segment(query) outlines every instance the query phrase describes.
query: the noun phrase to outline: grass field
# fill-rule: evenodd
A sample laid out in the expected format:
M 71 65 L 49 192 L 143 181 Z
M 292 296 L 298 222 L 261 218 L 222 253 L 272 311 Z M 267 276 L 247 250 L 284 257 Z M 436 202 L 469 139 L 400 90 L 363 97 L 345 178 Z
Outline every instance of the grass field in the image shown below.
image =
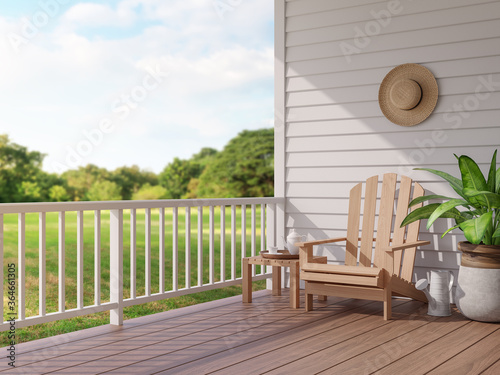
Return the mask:
M 39 301 L 39 245 L 38 214 L 26 214 L 26 317 L 38 315 Z M 241 286 L 238 285 L 126 308 L 124 314 L 127 319 L 235 295 L 241 294 Z M 46 313 L 57 312 L 58 302 L 58 213 L 48 213 L 46 219 Z M 19 329 L 16 333 L 18 342 L 22 342 L 109 323 L 109 311 L 96 314 Z M 66 216 L 65 261 L 66 309 L 76 308 L 77 294 L 77 223 L 76 212 L 67 212 Z M 197 252 L 198 244 L 197 230 L 198 212 L 196 208 L 191 210 L 191 275 L 185 275 L 185 212 L 183 208 L 179 211 L 178 258 L 178 280 L 179 288 L 184 288 L 186 277 L 191 277 L 191 285 L 197 285 Z M 84 212 L 84 302 L 85 306 L 94 304 L 94 212 Z M 136 288 L 138 296 L 145 294 L 145 210 L 137 210 L 136 273 Z M 101 218 L 101 302 L 109 302 L 109 212 L 103 211 Z M 18 263 L 18 215 L 4 215 L 4 275 L 7 275 L 7 263 Z M 152 210 L 151 243 L 152 254 L 151 265 L 151 285 L 152 293 L 159 293 L 159 210 Z M 172 209 L 166 209 L 165 218 L 165 244 L 166 260 L 165 269 L 166 281 L 165 290 L 172 290 Z M 124 298 L 130 298 L 130 211 L 124 210 Z M 209 212 L 206 208 L 203 213 L 203 283 L 209 283 Z M 220 281 L 220 209 L 216 209 L 214 217 L 215 229 L 215 280 Z M 226 260 L 225 265 L 226 279 L 231 278 L 231 213 L 226 208 Z M 238 207 L 236 215 L 236 277 L 241 276 L 241 209 Z M 250 212 L 247 212 L 246 255 L 249 256 L 251 251 Z M 257 227 L 256 250 L 260 251 L 260 210 L 257 210 Z M 4 312 L 7 312 L 7 286 L 4 281 Z M 253 283 L 256 290 L 265 288 L 265 281 Z M 4 346 L 8 343 L 4 332 L 0 344 Z

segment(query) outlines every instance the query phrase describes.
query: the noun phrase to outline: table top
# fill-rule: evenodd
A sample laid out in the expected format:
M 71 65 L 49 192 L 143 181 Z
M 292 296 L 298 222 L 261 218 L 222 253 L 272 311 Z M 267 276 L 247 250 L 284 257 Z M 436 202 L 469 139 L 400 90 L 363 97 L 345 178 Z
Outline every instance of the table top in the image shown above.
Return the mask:
M 263 258 L 259 255 L 260 256 L 249 257 L 243 259 L 248 259 L 249 264 L 271 265 L 276 265 L 285 266 L 294 264 L 299 263 L 300 259 L 275 259 Z M 314 256 L 313 259 L 322 262 L 326 262 L 327 258 L 326 256 Z

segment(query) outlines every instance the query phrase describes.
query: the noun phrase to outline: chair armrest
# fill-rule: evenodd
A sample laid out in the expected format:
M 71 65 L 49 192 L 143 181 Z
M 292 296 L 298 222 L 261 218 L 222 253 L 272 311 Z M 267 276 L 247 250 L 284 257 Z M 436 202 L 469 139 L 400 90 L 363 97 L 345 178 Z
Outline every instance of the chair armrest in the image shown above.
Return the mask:
M 427 245 L 431 243 L 430 241 L 414 241 L 416 242 L 404 243 L 405 244 L 391 246 L 385 249 L 385 252 L 391 252 L 408 248 L 412 248 L 422 246 Z
M 309 241 L 305 242 L 295 243 L 295 246 L 302 247 L 307 246 L 311 246 L 324 244 L 329 243 L 338 242 L 347 240 L 347 238 L 345 237 L 341 237 L 337 238 L 327 239 L 321 240 Z
M 305 264 L 313 262 L 313 245 L 319 245 L 329 243 L 344 241 L 348 238 L 344 237 L 341 237 L 339 238 L 335 238 L 329 239 L 304 242 L 295 243 L 295 246 L 299 247 L 300 265 L 302 268 Z

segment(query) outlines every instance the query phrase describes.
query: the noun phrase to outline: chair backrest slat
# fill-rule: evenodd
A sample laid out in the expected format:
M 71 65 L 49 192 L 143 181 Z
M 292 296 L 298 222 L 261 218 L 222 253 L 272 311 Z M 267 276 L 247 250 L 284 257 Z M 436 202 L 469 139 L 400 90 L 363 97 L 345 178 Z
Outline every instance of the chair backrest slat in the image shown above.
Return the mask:
M 392 273 L 393 264 L 388 265 L 384 264 L 384 256 L 383 249 L 389 246 L 391 238 L 395 195 L 396 189 L 397 175 L 392 173 L 384 174 L 383 181 L 379 213 L 376 240 L 374 262 L 373 261 L 375 267 L 383 267 Z
M 395 245 L 403 244 L 405 240 L 406 227 L 399 228 L 401 223 L 408 214 L 408 205 L 410 201 L 411 192 L 412 188 L 412 179 L 402 175 L 399 187 L 398 201 L 397 205 L 393 236 L 392 244 Z M 400 277 L 401 265 L 403 251 L 398 251 L 394 253 L 394 274 Z
M 358 245 L 359 241 L 358 240 L 360 232 L 359 230 L 360 226 L 361 202 L 362 184 L 360 183 L 350 190 L 349 207 L 348 223 L 347 236 L 346 251 L 345 264 L 348 266 L 357 266 Z
M 413 273 L 414 261 L 415 263 L 416 247 L 411 249 L 406 249 L 404 253 L 404 257 L 401 272 L 401 278 L 410 282 L 412 281 Z M 406 240 L 406 242 L 412 242 L 417 241 L 420 229 L 420 221 L 416 221 L 408 225 Z M 413 199 L 423 196 L 425 192 L 421 185 L 415 182 L 413 192 Z M 420 204 L 413 206 L 412 211 L 422 206 L 424 204 L 420 203 Z
M 378 184 L 378 176 L 373 176 L 366 181 L 364 206 L 360 253 L 360 265 L 370 267 L 372 262 L 372 257 L 373 239 L 375 219 Z
M 418 240 L 420 221 L 415 222 L 406 227 L 400 228 L 401 223 L 408 213 L 408 205 L 410 200 L 424 195 L 424 189 L 410 178 L 402 175 L 399 187 L 397 181 L 398 176 L 393 173 L 388 173 L 383 176 L 377 227 L 375 228 L 377 209 L 377 199 L 379 176 L 370 177 L 365 184 L 359 183 L 351 189 L 350 194 L 346 252 L 345 264 L 349 266 L 358 266 L 358 252 L 359 236 L 361 240 L 359 248 L 359 266 L 371 267 L 372 263 L 376 267 L 383 267 L 389 272 L 411 282 L 412 278 L 416 252 L 416 248 L 394 252 L 394 261 L 387 264 L 389 258 L 384 256 L 384 249 L 391 245 L 397 245 Z M 361 236 L 360 231 L 362 192 L 362 185 L 365 185 L 364 194 L 364 203 Z M 399 191 L 397 199 L 397 207 L 395 207 L 396 193 L 398 187 Z M 412 210 L 423 206 L 420 204 L 413 207 Z M 373 253 L 374 240 L 375 236 L 375 250 Z M 373 235 L 376 228 L 376 236 Z

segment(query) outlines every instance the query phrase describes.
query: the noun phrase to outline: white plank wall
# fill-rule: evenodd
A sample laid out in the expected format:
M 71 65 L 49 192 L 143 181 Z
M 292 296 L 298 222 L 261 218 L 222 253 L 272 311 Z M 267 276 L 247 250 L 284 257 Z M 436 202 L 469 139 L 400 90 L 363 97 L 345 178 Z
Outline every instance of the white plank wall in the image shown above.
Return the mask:
M 312 240 L 342 235 L 346 229 L 349 188 L 373 175 L 391 172 L 408 175 L 421 183 L 427 191 L 442 194 L 455 194 L 449 187 L 434 175 L 412 169 L 418 166 L 439 169 L 458 176 L 459 172 L 453 153 L 466 154 L 477 160 L 483 170 L 487 169 L 493 151 L 500 146 L 500 11 L 500 1 L 482 0 L 402 0 L 398 1 L 354 0 L 285 0 L 283 20 L 276 20 L 285 24 L 285 61 L 283 75 L 285 79 L 285 163 L 286 229 L 295 228 Z M 408 128 L 394 125 L 381 114 L 377 99 L 379 86 L 383 78 L 393 67 L 404 63 L 419 63 L 430 69 L 437 78 L 440 95 L 436 110 L 423 124 Z M 457 270 L 460 257 L 455 245 L 464 238 L 458 230 L 441 239 L 447 223 L 439 221 L 427 231 L 423 223 L 421 238 L 432 242 L 417 254 L 415 273 L 419 279 L 431 268 Z M 331 262 L 342 263 L 345 249 L 341 246 L 325 246 L 318 249 L 319 253 L 329 256 Z M 355 52 L 345 57 L 345 45 L 354 46 L 360 31 L 372 30 L 371 35 L 360 41 L 365 44 Z M 388 13 L 392 6 L 399 11 L 377 22 L 375 14 Z

